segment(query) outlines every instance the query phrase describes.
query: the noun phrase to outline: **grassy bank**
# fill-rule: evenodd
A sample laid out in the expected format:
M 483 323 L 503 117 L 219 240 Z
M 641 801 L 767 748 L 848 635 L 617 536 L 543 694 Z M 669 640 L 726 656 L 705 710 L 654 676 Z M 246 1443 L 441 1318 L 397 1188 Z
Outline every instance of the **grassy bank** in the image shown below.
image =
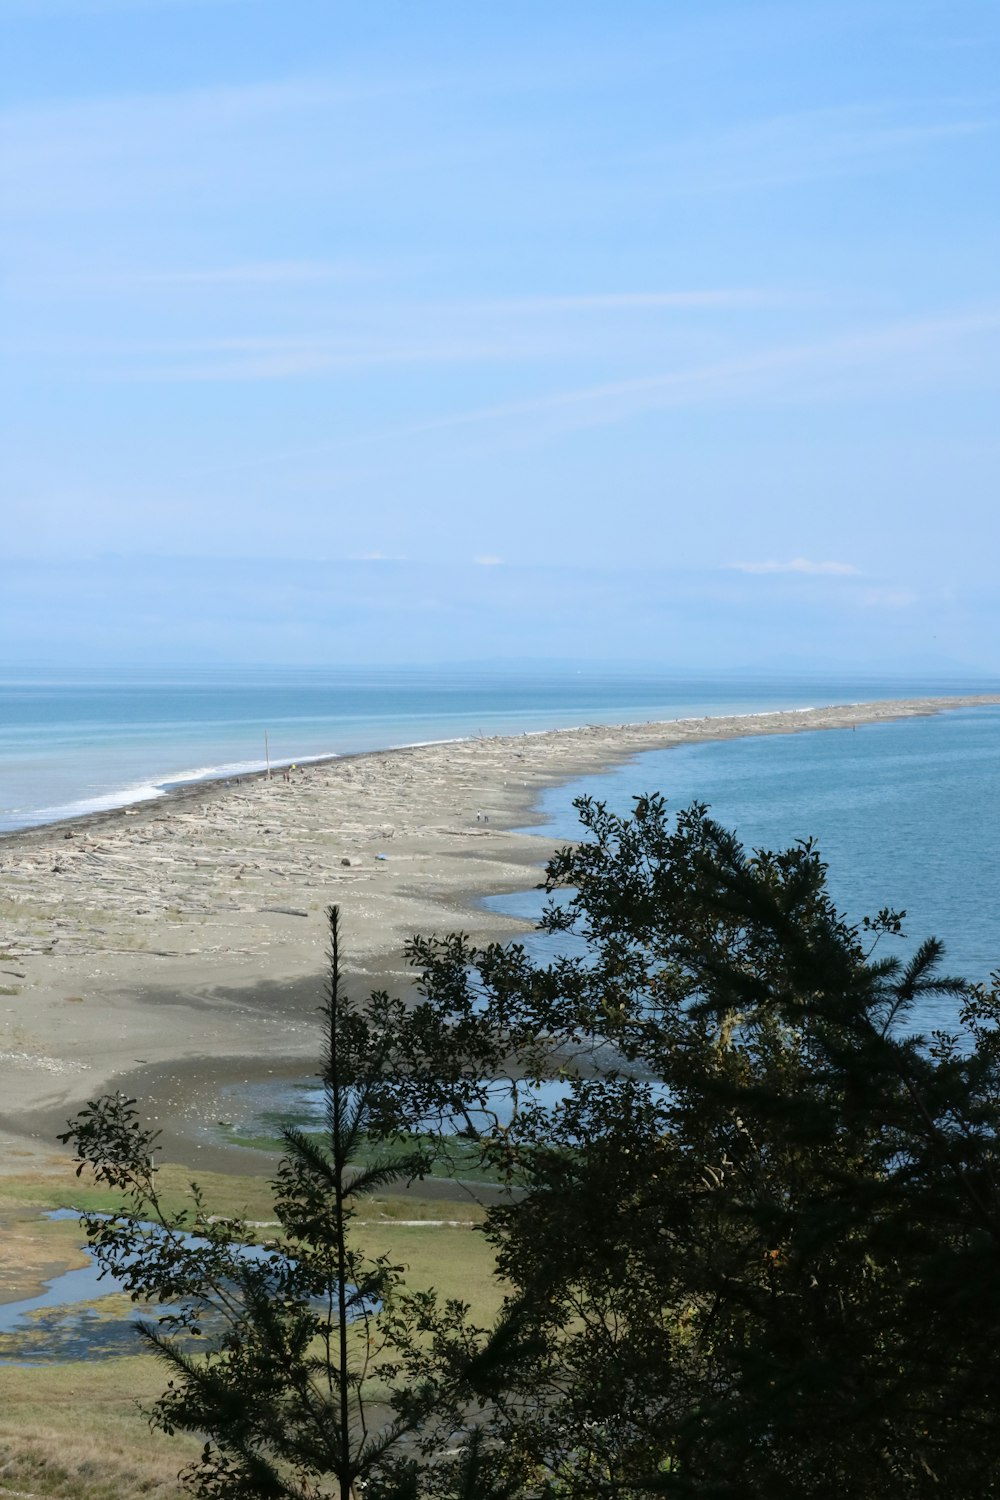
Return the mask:
M 157 1361 L 144 1355 L 124 1358 L 52 1365 L 29 1368 L 0 1364 L 0 1489 L 68 1500 L 178 1500 L 183 1493 L 177 1481 L 177 1472 L 201 1450 L 198 1440 L 182 1436 L 171 1438 L 150 1430 L 139 1403 L 151 1403 L 164 1387 L 164 1371 Z
M 156 1359 L 139 1354 L 27 1366 L 0 1362 L 0 1491 L 74 1500 L 180 1500 L 177 1472 L 201 1450 L 197 1440 L 152 1432 L 142 1411 L 161 1393 L 168 1373 Z M 385 1254 L 406 1269 L 407 1284 L 414 1289 L 435 1287 L 442 1295 L 469 1302 L 477 1321 L 489 1321 L 500 1303 L 490 1247 L 476 1229 L 483 1211 L 471 1201 L 443 1202 L 405 1196 L 367 1199 L 357 1230 L 358 1240 L 371 1255 Z M 47 1279 L 86 1261 L 77 1224 L 44 1219 L 46 1209 L 110 1209 L 116 1205 L 113 1194 L 67 1172 L 66 1177 L 24 1174 L 0 1179 L 0 1297 L 9 1302 L 36 1294 Z M 262 1178 L 203 1173 L 198 1179 L 211 1213 L 266 1223 L 274 1219 L 270 1191 Z M 185 1206 L 189 1173 L 169 1165 L 161 1170 L 159 1186 L 171 1211 Z M 120 1298 L 94 1306 L 99 1318 L 124 1311 Z

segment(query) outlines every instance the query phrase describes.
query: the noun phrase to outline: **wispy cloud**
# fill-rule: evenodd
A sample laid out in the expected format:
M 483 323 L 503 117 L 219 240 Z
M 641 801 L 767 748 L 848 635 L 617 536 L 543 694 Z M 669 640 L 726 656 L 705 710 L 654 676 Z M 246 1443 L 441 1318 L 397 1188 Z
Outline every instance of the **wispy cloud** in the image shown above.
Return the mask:
M 234 300 L 244 291 L 255 299 L 261 289 L 271 290 L 351 287 L 376 280 L 383 272 L 373 260 L 269 259 L 212 265 L 134 266 L 98 264 L 82 267 L 72 255 L 42 264 L 28 252 L 6 268 L 5 279 L 21 293 L 40 292 L 44 295 L 87 293 L 91 299 L 126 294 L 133 298 L 144 297 L 148 314 L 158 311 L 158 293 L 191 293 L 191 305 L 203 290 L 214 299 L 219 291 L 234 293 Z
M 653 376 L 561 391 L 533 400 L 480 409 L 441 419 L 438 425 L 456 426 L 530 415 L 559 417 L 577 426 L 604 425 L 624 420 L 646 411 L 718 399 L 765 399 L 776 394 L 802 400 L 810 377 L 828 382 L 824 393 L 829 395 L 829 377 L 849 375 L 852 381 L 859 370 L 880 369 L 897 362 L 899 378 L 909 383 L 913 378 L 934 378 L 929 356 L 938 348 L 949 349 L 962 340 L 995 335 L 1000 328 L 1000 308 L 989 307 L 933 318 L 906 320 L 803 344 L 774 346 L 742 357 Z M 925 354 L 924 364 L 915 368 L 912 355 Z M 791 386 L 783 379 L 788 376 L 795 377 Z
M 776 346 L 728 360 L 675 370 L 659 375 L 560 390 L 543 396 L 460 411 L 386 433 L 366 435 L 365 442 L 386 437 L 474 427 L 533 418 L 555 422 L 565 429 L 612 425 L 650 411 L 719 400 L 806 399 L 810 379 L 821 382 L 823 396 L 830 397 L 833 377 L 846 378 L 843 395 L 856 394 L 859 372 L 878 371 L 881 393 L 894 388 L 889 376 L 896 365 L 896 384 L 916 379 L 933 380 L 936 372 L 931 356 L 938 350 L 950 351 L 964 340 L 995 336 L 1000 327 L 1000 307 L 988 307 L 936 317 L 895 322 L 809 343 Z M 913 361 L 916 354 L 925 356 L 920 364 Z
M 596 294 L 592 296 L 437 300 L 398 302 L 358 294 L 357 281 L 365 271 L 348 263 L 278 261 L 165 273 L 142 273 L 109 278 L 108 287 L 155 286 L 204 288 L 214 301 L 186 308 L 189 326 L 222 319 L 239 324 L 258 317 L 256 295 L 261 286 L 275 289 L 331 285 L 333 293 L 321 302 L 312 297 L 308 310 L 309 333 L 199 335 L 141 342 L 107 338 L 7 342 L 6 349 L 23 356 L 58 362 L 62 371 L 75 360 L 86 364 L 88 378 L 183 382 L 262 381 L 309 377 L 369 367 L 567 359 L 592 361 L 603 356 L 629 360 L 659 358 L 672 346 L 673 314 L 705 314 L 706 324 L 685 322 L 686 329 L 710 325 L 716 312 L 758 306 L 755 292 L 729 289 Z M 246 290 L 252 300 L 223 302 L 215 294 L 225 290 Z M 295 303 L 270 303 L 272 319 L 286 316 Z M 636 329 L 634 311 L 661 313 L 661 318 L 644 317 Z M 328 327 L 316 327 L 320 305 Z
M 483 305 L 502 311 L 568 312 L 585 311 L 603 312 L 628 311 L 746 308 L 773 306 L 787 299 L 777 293 L 751 288 L 717 288 L 713 289 L 694 289 L 635 291 L 500 299 Z
M 976 105 L 962 109 L 951 103 L 912 102 L 855 104 L 819 108 L 742 122 L 708 134 L 666 144 L 649 154 L 645 162 L 658 170 L 658 188 L 700 193 L 741 191 L 762 187 L 791 185 L 849 175 L 867 175 L 893 169 L 939 145 L 954 143 L 995 129 L 997 121 Z
M 2 200 L 4 216 L 14 222 L 31 221 L 39 214 L 64 217 L 97 212 L 134 213 L 139 204 L 149 204 L 160 213 L 167 200 L 177 198 L 187 207 L 191 191 L 212 192 L 215 209 L 226 203 L 287 203 L 304 190 L 332 192 L 369 184 L 378 175 L 402 177 L 435 164 L 443 171 L 476 155 L 475 143 L 450 139 L 401 140 L 390 125 L 405 109 L 405 101 L 433 88 L 427 77 L 386 70 L 380 74 L 304 72 L 250 82 L 94 95 L 14 104 L 3 112 Z M 348 132 L 357 129 L 359 114 L 365 117 L 364 149 L 347 147 Z
M 772 288 L 738 287 L 712 287 L 607 291 L 564 295 L 550 294 L 423 301 L 419 304 L 399 305 L 391 309 L 393 318 L 418 313 L 428 319 L 455 318 L 507 317 L 513 314 L 556 316 L 565 314 L 697 311 L 772 309 L 803 298 Z M 387 269 L 370 260 L 344 260 L 276 259 L 215 265 L 81 270 L 74 266 L 58 273 L 26 264 L 17 281 L 114 289 L 125 287 L 216 287 L 303 286 L 373 279 Z
M 38 20 L 49 18 L 81 18 L 129 12 L 143 13 L 161 10 L 178 10 L 255 4 L 257 0 L 0 0 L 0 20 L 23 18 Z
M 346 337 L 221 340 L 198 351 L 193 345 L 187 350 L 163 351 L 161 356 L 140 366 L 127 359 L 108 370 L 112 377 L 136 381 L 197 383 L 265 382 L 316 378 L 372 368 L 442 366 L 538 359 L 559 352 L 530 330 L 511 330 L 507 337 L 418 339 L 403 343 L 384 338 Z
M 868 608 L 896 610 L 909 608 L 918 602 L 919 596 L 912 590 L 888 586 L 867 588 L 862 592 L 860 601 L 864 607 Z
M 610 425 L 647 411 L 720 399 L 808 399 L 811 381 L 817 382 L 823 397 L 856 394 L 858 377 L 869 370 L 907 385 L 936 378 L 933 356 L 941 353 L 950 372 L 957 349 L 1000 332 L 1000 307 L 989 306 L 940 316 L 891 322 L 805 343 L 764 347 L 726 360 L 686 366 L 653 375 L 562 389 L 539 396 L 463 410 L 386 432 L 371 433 L 372 438 L 480 425 L 524 417 L 550 418 L 576 426 Z M 564 356 L 574 349 L 552 330 L 531 320 L 448 326 L 439 309 L 407 330 L 393 314 L 384 320 L 389 326 L 310 335 L 225 337 L 147 344 L 54 344 L 37 350 L 10 342 L 4 347 L 9 354 L 41 353 L 59 359 L 86 358 L 91 377 L 198 382 L 301 378 L 382 365 L 431 365 Z
M 829 560 L 823 561 L 814 561 L 801 556 L 787 561 L 776 560 L 737 562 L 727 565 L 729 569 L 748 574 L 786 574 L 844 576 L 858 576 L 861 570 L 849 563 Z
M 118 286 L 125 280 L 137 284 L 210 286 L 310 285 L 351 279 L 371 274 L 371 268 L 356 262 L 342 261 L 275 260 L 206 267 L 170 269 L 122 273 L 111 278 Z
M 493 567 L 502 565 L 504 560 L 501 556 L 490 554 L 481 554 L 473 557 L 472 561 L 475 565 L 485 567 Z
M 1000 329 L 1000 308 L 986 307 L 932 318 L 895 322 L 809 343 L 776 346 L 726 361 L 688 367 L 657 376 L 568 388 L 527 399 L 467 408 L 392 426 L 374 427 L 331 441 L 285 448 L 197 472 L 227 472 L 306 459 L 320 460 L 370 447 L 400 457 L 409 441 L 448 432 L 493 433 L 492 441 L 523 443 L 548 434 L 624 423 L 651 411 L 717 402 L 804 401 L 815 391 L 824 399 L 857 396 L 863 375 L 869 374 L 874 384 L 873 398 L 886 397 L 916 381 L 933 382 L 939 377 L 934 354 L 942 354 L 944 380 L 952 376 L 956 349 L 964 354 L 956 363 L 964 380 L 975 367 L 968 353 L 976 340 L 989 339 L 986 378 L 996 382 L 995 336 Z

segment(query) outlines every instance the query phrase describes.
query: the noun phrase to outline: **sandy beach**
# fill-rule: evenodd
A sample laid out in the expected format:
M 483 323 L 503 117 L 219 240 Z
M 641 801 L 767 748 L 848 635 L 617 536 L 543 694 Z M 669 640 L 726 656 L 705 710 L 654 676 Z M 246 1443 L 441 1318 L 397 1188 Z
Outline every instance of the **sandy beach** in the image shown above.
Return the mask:
M 542 787 L 605 769 L 643 751 L 698 741 L 840 728 L 998 701 L 996 696 L 878 702 L 743 717 L 576 729 L 430 745 L 337 759 L 284 774 L 197 786 L 157 802 L 0 837 L 0 1171 L 65 1163 L 53 1134 L 79 1104 L 117 1085 L 137 1094 L 164 1129 L 165 1147 L 180 1160 L 201 1162 L 224 1157 L 208 1133 L 223 1092 L 254 1082 L 299 1078 L 314 1070 L 325 962 L 325 907 L 342 907 L 349 980 L 364 989 L 407 984 L 402 946 L 413 933 L 463 929 L 483 938 L 511 936 L 518 923 L 474 906 L 479 897 L 532 884 L 552 842 L 523 831 Z

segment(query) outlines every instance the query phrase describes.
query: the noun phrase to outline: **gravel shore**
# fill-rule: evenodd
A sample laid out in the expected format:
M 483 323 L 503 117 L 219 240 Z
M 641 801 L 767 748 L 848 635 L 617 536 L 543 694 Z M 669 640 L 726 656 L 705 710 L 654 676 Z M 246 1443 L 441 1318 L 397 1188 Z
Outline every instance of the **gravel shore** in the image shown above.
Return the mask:
M 0 1171 L 66 1162 L 53 1141 L 53 1124 L 110 1086 L 141 1090 L 144 1069 L 174 1081 L 165 1112 L 211 1112 L 212 1101 L 198 1105 L 184 1079 L 199 1080 L 203 1101 L 210 1081 L 309 1074 L 316 1058 L 325 958 L 324 907 L 336 902 L 342 909 L 350 982 L 367 988 L 406 984 L 402 947 L 412 933 L 465 929 L 480 937 L 511 935 L 517 922 L 469 905 L 484 895 L 531 885 L 551 849 L 550 840 L 511 830 L 530 824 L 537 794 L 545 786 L 602 770 L 642 751 L 697 741 L 847 727 L 1000 700 L 970 697 L 879 702 L 739 717 L 593 727 L 420 746 L 333 760 L 283 774 L 191 787 L 160 801 L 0 838 Z M 170 1129 L 171 1139 L 187 1141 L 192 1156 L 192 1131 Z

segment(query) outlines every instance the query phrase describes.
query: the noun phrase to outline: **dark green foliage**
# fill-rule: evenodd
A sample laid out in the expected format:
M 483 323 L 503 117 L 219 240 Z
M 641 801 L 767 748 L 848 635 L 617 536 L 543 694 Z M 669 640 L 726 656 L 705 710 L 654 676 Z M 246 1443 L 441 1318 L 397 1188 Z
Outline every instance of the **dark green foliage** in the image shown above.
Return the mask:
M 998 1056 L 996 996 L 939 975 L 940 945 L 926 942 L 908 965 L 874 956 L 879 935 L 899 932 L 901 915 L 887 910 L 856 930 L 830 904 L 819 854 L 809 842 L 777 854 L 748 854 L 698 806 L 669 821 L 660 798 L 642 798 L 626 820 L 587 800 L 579 806 L 587 838 L 550 862 L 547 888 L 570 890 L 543 925 L 584 939 L 584 955 L 536 967 L 519 948 L 475 951 L 458 940 L 414 943 L 426 1000 L 409 1033 L 411 1078 L 398 1086 L 400 1107 L 419 1113 L 488 1094 L 488 1077 L 505 1071 L 547 1076 L 560 1068 L 574 1079 L 569 1098 L 553 1110 L 523 1107 L 509 1125 L 481 1129 L 483 1159 L 524 1189 L 490 1214 L 489 1230 L 519 1307 L 523 1359 L 492 1395 L 504 1466 L 535 1494 L 578 1496 L 668 1493 L 703 1497 L 984 1496 L 1000 1493 L 1000 1203 L 997 1188 Z M 929 993 L 955 995 L 963 1014 L 961 1036 L 914 1037 L 906 1030 L 914 1001 Z M 435 1087 L 424 1087 L 426 1060 L 434 1059 Z
M 997 993 L 940 975 L 941 945 L 926 941 L 908 964 L 878 956 L 881 938 L 900 934 L 903 914 L 888 909 L 854 927 L 833 908 L 815 846 L 749 854 L 696 805 L 671 821 L 661 798 L 645 797 L 627 819 L 582 801 L 583 842 L 551 860 L 546 887 L 556 894 L 543 923 L 569 955 L 544 965 L 517 946 L 476 949 L 461 935 L 411 943 L 421 994 L 411 1005 L 379 993 L 358 1008 L 341 1001 L 334 966 L 327 1068 L 329 1147 L 290 1131 L 277 1187 L 281 1237 L 259 1262 L 234 1249 L 252 1237 L 245 1226 L 212 1226 L 201 1213 L 148 1240 L 141 1223 L 158 1215 L 150 1148 L 126 1100 L 93 1106 L 74 1129 L 81 1155 L 131 1196 L 130 1213 L 88 1226 L 104 1261 L 128 1276 L 135 1291 L 180 1303 L 148 1337 L 175 1366 L 174 1382 L 153 1415 L 161 1425 L 204 1429 L 213 1439 L 193 1477 L 203 1497 L 339 1496 L 363 1480 L 369 1500 L 465 1495 L 483 1500 L 629 1500 L 656 1495 L 773 1500 L 979 1500 L 1000 1494 L 1000 1038 Z M 456 1129 L 483 1176 L 510 1189 L 489 1211 L 487 1226 L 510 1297 L 491 1335 L 470 1327 L 463 1307 L 403 1292 L 391 1267 L 360 1255 L 348 1230 L 356 1196 L 396 1174 L 447 1162 Z M 954 997 L 957 1034 L 912 1035 L 913 1005 L 929 994 Z M 377 1368 L 385 1389 L 376 1421 L 366 1430 L 369 1375 Z M 563 1099 L 543 1107 L 532 1085 L 562 1078 Z
M 324 1140 L 285 1131 L 286 1154 L 274 1183 L 276 1226 L 265 1241 L 251 1225 L 209 1218 L 196 1184 L 189 1212 L 168 1216 L 158 1195 L 155 1164 L 156 1136 L 142 1127 L 133 1101 L 117 1096 L 96 1102 L 80 1115 L 66 1135 L 98 1179 L 121 1192 L 126 1206 L 120 1214 L 84 1216 L 88 1238 L 104 1270 L 119 1278 L 135 1299 L 157 1305 L 158 1319 L 141 1325 L 141 1334 L 172 1371 L 168 1389 L 149 1414 L 156 1427 L 208 1435 L 201 1460 L 183 1477 L 201 1500 L 317 1500 L 328 1496 L 346 1500 L 363 1488 L 368 1500 L 397 1500 L 438 1487 L 441 1493 L 488 1497 L 493 1491 L 475 1486 L 482 1458 L 474 1427 L 468 1452 L 463 1443 L 466 1370 L 490 1370 L 494 1360 L 489 1341 L 457 1302 L 440 1305 L 433 1293 L 407 1294 L 396 1268 L 357 1249 L 351 1223 L 360 1199 L 393 1181 L 423 1173 L 427 1159 L 419 1152 L 352 1168 L 383 1075 L 391 1061 L 384 995 L 353 1005 L 341 992 L 337 913 L 333 909 L 327 1052 L 322 1077 L 327 1100 Z M 430 1465 L 427 1484 L 418 1477 Z

